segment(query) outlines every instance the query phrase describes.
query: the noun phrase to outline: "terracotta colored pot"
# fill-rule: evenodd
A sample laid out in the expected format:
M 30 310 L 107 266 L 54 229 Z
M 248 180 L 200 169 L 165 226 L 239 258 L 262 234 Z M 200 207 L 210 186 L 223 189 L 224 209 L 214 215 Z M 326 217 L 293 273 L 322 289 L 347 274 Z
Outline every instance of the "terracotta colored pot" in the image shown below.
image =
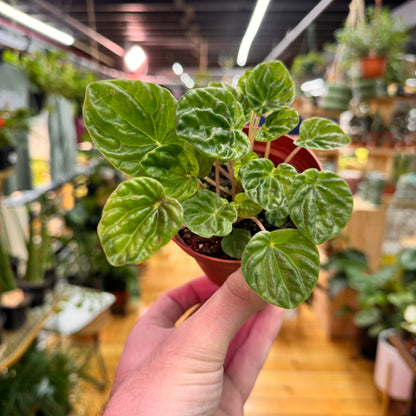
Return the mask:
M 123 316 L 127 315 L 129 302 L 130 298 L 130 293 L 126 290 L 112 290 L 111 292 L 115 297 L 115 301 L 111 306 L 111 313 L 117 315 L 123 315 Z
M 271 142 L 270 159 L 276 166 L 283 162 L 291 153 L 296 148 L 295 141 L 291 136 L 285 135 Z M 303 148 L 288 162 L 295 167 L 299 173 L 309 168 L 315 168 L 322 171 L 322 166 L 316 155 L 308 149 Z M 266 147 L 266 143 L 260 142 L 255 142 L 254 147 L 254 151 L 261 153 L 263 153 Z
M 361 75 L 365 78 L 379 78 L 383 76 L 386 69 L 387 61 L 385 57 L 381 56 L 368 56 L 360 60 L 360 67 Z
M 172 239 L 177 245 L 193 258 L 194 258 L 205 274 L 210 280 L 219 285 L 222 285 L 227 278 L 231 274 L 238 269 L 241 265 L 241 260 L 229 260 L 216 258 L 212 257 L 196 252 L 186 245 L 178 235 L 177 235 Z
M 186 245 L 177 234 L 173 239 L 176 244 L 197 261 L 198 264 L 209 279 L 219 285 L 223 284 L 230 274 L 237 270 L 241 265 L 241 260 L 232 260 L 220 259 L 212 257 L 196 252 Z M 269 158 L 276 166 L 284 161 L 296 147 L 293 138 L 286 135 L 272 142 Z M 322 166 L 317 158 L 312 152 L 307 149 L 302 148 L 293 158 L 290 162 L 299 172 L 303 172 L 306 168 L 315 168 L 322 171 Z M 256 142 L 253 149 L 257 152 L 263 153 L 266 147 L 266 143 Z

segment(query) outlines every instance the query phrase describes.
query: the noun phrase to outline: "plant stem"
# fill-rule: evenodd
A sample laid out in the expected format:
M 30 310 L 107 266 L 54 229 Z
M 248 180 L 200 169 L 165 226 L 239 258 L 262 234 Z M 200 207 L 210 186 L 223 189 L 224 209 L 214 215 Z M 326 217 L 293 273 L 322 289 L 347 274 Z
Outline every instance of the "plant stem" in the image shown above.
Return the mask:
M 254 112 L 252 112 L 252 122 L 250 122 L 249 139 L 250 139 L 251 149 L 253 149 L 254 145 L 256 132 L 258 128 L 260 121 L 261 117 L 260 116 L 256 116 Z
M 249 132 L 248 136 L 250 144 L 251 149 L 253 149 L 254 139 L 253 133 L 254 129 L 255 117 L 256 117 L 254 111 L 252 111 L 251 114 L 250 122 L 249 127 Z
M 219 167 L 220 169 L 219 159 L 217 158 L 216 157 L 215 175 L 216 191 L 217 195 L 221 196 L 220 195 L 220 180 Z
M 203 180 L 210 184 L 210 185 L 215 186 L 216 186 L 216 182 L 210 178 L 209 177 L 205 177 Z M 220 185 L 220 191 L 221 191 L 227 194 L 227 195 L 231 195 L 231 191 L 228 189 Z M 202 187 L 205 189 L 205 188 L 201 182 Z
M 231 180 L 232 180 L 232 175 L 229 170 L 224 169 L 222 166 L 219 166 L 219 171 L 226 177 Z
M 236 191 L 236 185 L 234 176 L 233 161 L 230 162 L 232 163 L 228 162 L 227 164 L 229 172 L 229 177 L 231 181 L 231 190 L 232 200 L 233 202 L 235 197 Z
M 296 147 L 288 156 L 284 161 L 283 163 L 289 163 L 290 161 L 302 148 L 298 146 L 296 146 Z
M 271 141 L 267 141 L 269 142 L 266 142 L 266 147 L 265 151 L 264 158 L 268 159 L 270 154 L 271 145 Z
M 262 231 L 266 231 L 265 227 L 263 225 L 258 218 L 254 217 L 250 217 L 248 218 L 255 222 Z

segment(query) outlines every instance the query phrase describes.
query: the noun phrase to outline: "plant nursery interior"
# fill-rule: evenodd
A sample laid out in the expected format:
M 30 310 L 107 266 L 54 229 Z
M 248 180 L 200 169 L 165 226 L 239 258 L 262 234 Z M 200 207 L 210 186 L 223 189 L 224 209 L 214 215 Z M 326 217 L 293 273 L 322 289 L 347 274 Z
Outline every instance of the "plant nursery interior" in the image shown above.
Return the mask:
M 128 335 L 161 295 L 204 275 L 220 289 L 230 274 L 239 269 L 249 287 L 266 301 L 284 309 L 281 326 L 244 405 L 244 416 L 416 416 L 416 0 L 111 0 L 0 0 L 0 416 L 100 416 L 110 401 L 114 378 Z M 176 328 L 198 316 L 197 304 L 175 323 Z M 163 390 L 152 395 L 163 403 L 166 399 Z M 165 402 L 166 415 L 177 413 Z

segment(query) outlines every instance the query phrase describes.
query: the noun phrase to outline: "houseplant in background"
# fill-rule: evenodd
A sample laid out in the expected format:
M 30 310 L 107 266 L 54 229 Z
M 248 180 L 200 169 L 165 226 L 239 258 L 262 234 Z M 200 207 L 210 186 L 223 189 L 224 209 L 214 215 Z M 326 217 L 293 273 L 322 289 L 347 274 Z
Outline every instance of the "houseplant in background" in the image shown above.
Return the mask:
M 365 15 L 356 26 L 346 26 L 338 31 L 337 36 L 338 41 L 347 46 L 349 64 L 345 62 L 348 65 L 355 61 L 359 61 L 360 65 L 361 75 L 365 78 L 371 78 L 382 77 L 390 60 L 393 62 L 397 55 L 403 52 L 406 45 L 409 40 L 408 29 L 399 19 L 393 17 L 389 9 L 379 6 L 367 8 Z
M 70 60 L 68 55 L 65 51 L 59 50 L 49 50 L 37 50 L 32 53 L 25 53 L 15 52 L 8 50 L 4 51 L 3 56 L 4 60 L 20 68 L 25 72 L 32 83 L 37 99 L 37 106 L 40 111 L 45 105 L 45 94 L 59 94 L 74 102 L 77 114 L 81 109 L 86 87 L 91 82 L 97 80 L 96 74 L 91 71 L 82 70 L 74 65 Z
M 382 268 L 371 274 L 359 269 L 347 270 L 348 285 L 356 291 L 358 308 L 355 312 L 354 317 L 354 321 L 357 326 L 365 331 L 370 337 L 369 341 L 373 340 L 373 342 L 368 342 L 361 345 L 362 354 L 370 358 L 374 359 L 376 351 L 377 338 L 382 331 L 389 329 L 400 330 L 403 317 L 403 312 L 406 306 L 414 302 L 416 298 L 416 279 L 412 271 L 413 263 L 407 259 L 412 259 L 415 249 L 406 249 L 401 252 L 398 262 L 394 265 Z
M 334 149 L 349 144 L 349 138 L 336 123 L 326 119 L 314 118 L 303 121 L 300 127 L 300 137 L 294 142 L 285 135 L 298 125 L 298 114 L 291 106 L 296 92 L 290 74 L 280 61 L 259 64 L 241 77 L 237 87 L 222 83 L 212 83 L 208 87 L 189 90 L 177 101 L 169 91 L 155 84 L 123 80 L 99 81 L 88 85 L 84 107 L 84 117 L 87 128 L 96 146 L 115 167 L 132 177 L 121 183 L 107 200 L 98 229 L 100 239 L 110 263 L 117 265 L 141 262 L 149 258 L 173 238 L 186 240 L 180 245 L 186 248 L 188 240 L 199 239 L 198 247 L 219 239 L 221 247 L 236 270 L 241 265 L 243 274 L 250 287 L 267 301 L 286 308 L 296 307 L 309 296 L 317 280 L 320 265 L 317 245 L 338 234 L 348 222 L 352 209 L 352 197 L 348 185 L 335 173 L 314 168 L 303 170 L 301 152 L 312 157 L 304 148 Z M 289 153 L 278 145 L 288 141 L 292 144 Z M 274 164 L 269 158 L 273 149 L 278 152 Z M 264 124 L 259 128 L 261 117 L 265 117 Z
M 0 415 L 5 416 L 23 415 L 28 416 L 66 416 L 72 414 L 78 414 L 79 402 L 79 396 L 78 392 L 80 379 L 88 381 L 88 377 L 79 361 L 79 353 L 74 349 L 63 343 L 55 342 L 47 348 L 42 348 L 34 343 L 17 362 L 5 371 L 0 374 Z
M 27 294 L 17 287 L 16 277 L 12 270 L 11 260 L 8 251 L 0 238 L 0 312 L 4 315 L 4 327 L 7 329 L 17 329 L 25 323 L 27 311 L 30 305 L 31 300 L 31 296 Z
M 390 302 L 394 304 L 397 318 L 390 327 L 380 332 L 378 336 L 377 349 L 374 372 L 374 379 L 377 386 L 381 391 L 387 391 L 388 396 L 399 401 L 411 401 L 414 383 L 414 373 L 411 368 L 414 362 L 416 354 L 416 247 L 403 249 L 400 253 L 394 269 L 396 284 L 399 290 L 390 293 Z
M 55 281 L 55 267 L 56 263 L 54 247 L 52 240 L 48 230 L 48 219 L 45 210 L 46 202 L 38 202 L 31 204 L 29 211 L 29 219 L 28 224 L 29 230 L 29 234 L 26 245 L 28 254 L 23 277 L 18 279 L 18 285 L 26 292 L 32 295 L 31 307 L 43 305 L 47 291 L 53 288 Z
M 63 247 L 62 253 L 66 255 L 59 260 L 64 269 L 62 273 L 67 279 L 69 283 L 111 292 L 117 297 L 111 308 L 112 313 L 126 314 L 131 294 L 138 295 L 138 278 L 140 271 L 138 267 L 131 265 L 126 265 L 119 267 L 115 267 L 108 262 L 97 235 L 97 227 L 105 201 L 120 181 L 118 173 L 102 156 L 97 157 L 91 160 L 92 169 L 89 175 L 77 184 L 74 191 L 76 197 L 74 206 L 64 214 L 65 231 L 59 239 Z
M 24 137 L 29 128 L 29 122 L 30 110 L 23 108 L 12 110 L 6 108 L 0 110 L 0 171 L 8 169 L 14 166 L 17 160 L 16 146 L 21 146 L 24 142 Z
M 299 89 L 304 82 L 313 80 L 317 78 L 323 78 L 325 74 L 327 64 L 328 64 L 324 54 L 316 50 L 312 50 L 306 54 L 298 55 L 294 59 L 291 68 L 291 74 L 299 92 L 303 92 Z
M 340 338 L 350 338 L 356 336 L 357 328 L 353 320 L 353 313 L 357 308 L 356 292 L 349 286 L 348 276 L 356 270 L 363 271 L 367 271 L 369 267 L 365 254 L 358 250 L 342 246 L 340 248 L 338 242 L 340 239 L 337 238 L 328 242 L 325 246 L 325 252 L 328 258 L 322 263 L 319 281 L 314 290 L 312 300 L 313 307 L 316 311 L 327 334 L 331 339 Z

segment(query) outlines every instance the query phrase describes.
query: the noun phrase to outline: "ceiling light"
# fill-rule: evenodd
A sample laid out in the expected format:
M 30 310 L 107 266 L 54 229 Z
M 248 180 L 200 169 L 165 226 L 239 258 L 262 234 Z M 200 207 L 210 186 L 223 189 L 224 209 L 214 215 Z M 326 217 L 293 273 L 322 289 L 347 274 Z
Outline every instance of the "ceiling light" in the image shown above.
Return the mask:
M 191 78 L 189 74 L 185 73 L 183 73 L 180 77 L 181 80 L 188 89 L 189 89 L 193 88 L 195 84 L 194 85 L 194 80 Z
M 135 45 L 129 49 L 124 58 L 125 63 L 128 69 L 133 72 L 137 70 L 144 62 L 146 59 L 146 55 L 142 48 L 139 46 Z
M 322 78 L 318 78 L 316 79 L 307 81 L 301 84 L 301 89 L 305 94 L 307 96 L 312 96 L 317 97 L 323 94 L 325 86 L 324 80 Z
M 65 45 L 69 46 L 73 44 L 75 40 L 72 36 L 55 28 L 40 21 L 10 6 L 2 1 L 0 1 L 0 14 L 17 22 L 35 31 L 56 41 Z
M 239 66 L 243 66 L 246 64 L 249 51 L 252 43 L 256 35 L 264 16 L 268 6 L 271 0 L 258 0 L 249 24 L 246 31 L 241 43 L 240 46 L 237 59 L 237 63 Z
M 180 76 L 183 72 L 183 68 L 181 64 L 177 62 L 175 62 L 174 64 L 173 62 L 172 68 L 173 72 L 177 75 Z

